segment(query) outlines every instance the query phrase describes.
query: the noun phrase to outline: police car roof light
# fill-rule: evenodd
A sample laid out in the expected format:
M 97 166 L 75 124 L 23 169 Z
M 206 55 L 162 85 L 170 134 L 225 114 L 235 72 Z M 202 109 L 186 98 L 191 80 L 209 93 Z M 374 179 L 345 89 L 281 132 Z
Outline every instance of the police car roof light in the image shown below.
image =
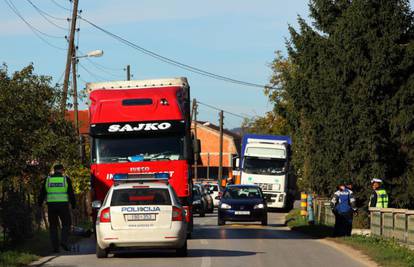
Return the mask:
M 117 185 L 121 183 L 133 182 L 137 182 L 141 183 L 146 182 L 161 182 L 168 183 L 170 177 L 169 173 L 154 173 L 153 177 L 136 177 L 136 175 L 132 174 L 114 174 L 113 179 L 116 184 Z

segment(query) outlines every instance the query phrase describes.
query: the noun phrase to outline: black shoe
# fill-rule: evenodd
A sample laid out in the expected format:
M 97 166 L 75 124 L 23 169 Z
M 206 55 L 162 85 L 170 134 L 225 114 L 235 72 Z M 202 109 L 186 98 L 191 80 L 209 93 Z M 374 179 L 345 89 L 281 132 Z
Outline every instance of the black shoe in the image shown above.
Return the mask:
M 64 244 L 61 244 L 61 246 L 63 249 L 63 250 L 67 251 L 71 251 L 68 245 Z

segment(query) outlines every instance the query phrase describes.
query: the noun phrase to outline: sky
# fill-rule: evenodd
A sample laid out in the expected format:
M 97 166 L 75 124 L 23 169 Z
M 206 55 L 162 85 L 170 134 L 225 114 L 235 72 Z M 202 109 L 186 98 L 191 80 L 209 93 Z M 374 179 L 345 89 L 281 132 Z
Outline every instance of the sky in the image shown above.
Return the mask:
M 232 78 L 258 84 L 267 84 L 271 76 L 270 64 L 274 58 L 274 52 L 278 50 L 286 52 L 285 38 L 289 38 L 288 25 L 297 26 L 298 15 L 308 18 L 308 0 L 260 0 L 256 1 L 240 0 L 211 0 L 207 1 L 169 0 L 121 0 L 79 0 L 79 8 L 83 17 L 112 32 L 145 48 L 164 56 L 207 71 Z M 188 78 L 191 88 L 191 96 L 201 102 L 244 116 L 250 117 L 263 115 L 272 108 L 261 88 L 249 87 L 219 81 L 168 65 L 122 44 L 80 20 L 77 42 L 80 54 L 101 48 L 105 54 L 99 58 L 81 59 L 78 68 L 80 90 L 86 82 L 121 80 L 126 78 L 125 66 L 129 64 L 134 79 L 162 78 L 183 76 Z M 0 5 L 0 36 L 1 42 L 0 61 L 7 64 L 11 72 L 18 70 L 33 62 L 37 74 L 53 76 L 54 82 L 61 83 L 66 61 L 66 53 L 67 43 L 64 37 L 68 34 L 68 22 L 64 19 L 70 16 L 71 3 L 67 0 L 1 0 Z M 218 123 L 218 111 L 200 105 L 198 119 Z M 12 2 L 24 19 L 34 27 L 50 36 L 39 34 L 44 40 L 35 35 L 25 23 L 11 10 L 6 1 Z M 241 118 L 225 113 L 225 128 L 239 127 L 242 122 Z M 42 11 L 55 18 L 43 14 L 48 20 L 41 16 Z M 82 110 L 87 107 L 84 101 L 81 105 Z M 37 10 L 31 5 L 30 1 L 41 11 Z

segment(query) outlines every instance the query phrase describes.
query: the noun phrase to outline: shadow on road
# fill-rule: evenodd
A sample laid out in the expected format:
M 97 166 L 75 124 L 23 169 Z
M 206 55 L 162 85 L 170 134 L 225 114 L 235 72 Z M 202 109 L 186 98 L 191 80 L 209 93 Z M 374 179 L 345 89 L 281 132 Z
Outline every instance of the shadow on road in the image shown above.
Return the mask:
M 218 228 L 204 228 L 202 227 L 194 229 L 193 235 L 192 239 L 316 239 L 302 234 L 295 231 L 291 231 L 287 229 L 281 229 L 279 228 L 273 229 L 269 227 L 265 228 L 258 225 L 231 225 Z
M 194 257 L 232 257 L 249 256 L 263 253 L 261 252 L 241 251 L 233 250 L 209 249 L 189 249 L 187 258 Z M 167 251 L 163 250 L 161 251 L 124 251 L 114 252 L 114 257 L 119 258 L 175 258 L 177 257 L 173 251 Z

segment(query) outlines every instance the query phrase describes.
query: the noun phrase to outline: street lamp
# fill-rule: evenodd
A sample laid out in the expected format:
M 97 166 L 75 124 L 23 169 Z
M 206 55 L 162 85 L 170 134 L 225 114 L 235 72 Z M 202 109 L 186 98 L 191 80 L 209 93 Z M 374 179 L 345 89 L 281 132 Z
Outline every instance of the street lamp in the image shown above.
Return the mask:
M 78 111 L 78 105 L 77 84 L 77 80 L 76 63 L 78 62 L 79 58 L 96 57 L 100 57 L 104 54 L 103 50 L 97 50 L 91 51 L 85 54 L 86 55 L 76 56 L 76 50 L 74 50 L 72 60 L 72 72 L 73 76 L 72 80 L 73 86 L 73 94 L 74 116 L 74 121 L 77 134 L 79 138 L 80 144 L 80 154 L 83 161 L 83 158 L 82 136 L 80 134 L 79 124 Z
M 95 51 L 91 51 L 85 54 L 85 55 L 74 57 L 76 59 L 88 57 L 99 57 L 103 56 L 104 53 L 103 50 L 93 50 Z

